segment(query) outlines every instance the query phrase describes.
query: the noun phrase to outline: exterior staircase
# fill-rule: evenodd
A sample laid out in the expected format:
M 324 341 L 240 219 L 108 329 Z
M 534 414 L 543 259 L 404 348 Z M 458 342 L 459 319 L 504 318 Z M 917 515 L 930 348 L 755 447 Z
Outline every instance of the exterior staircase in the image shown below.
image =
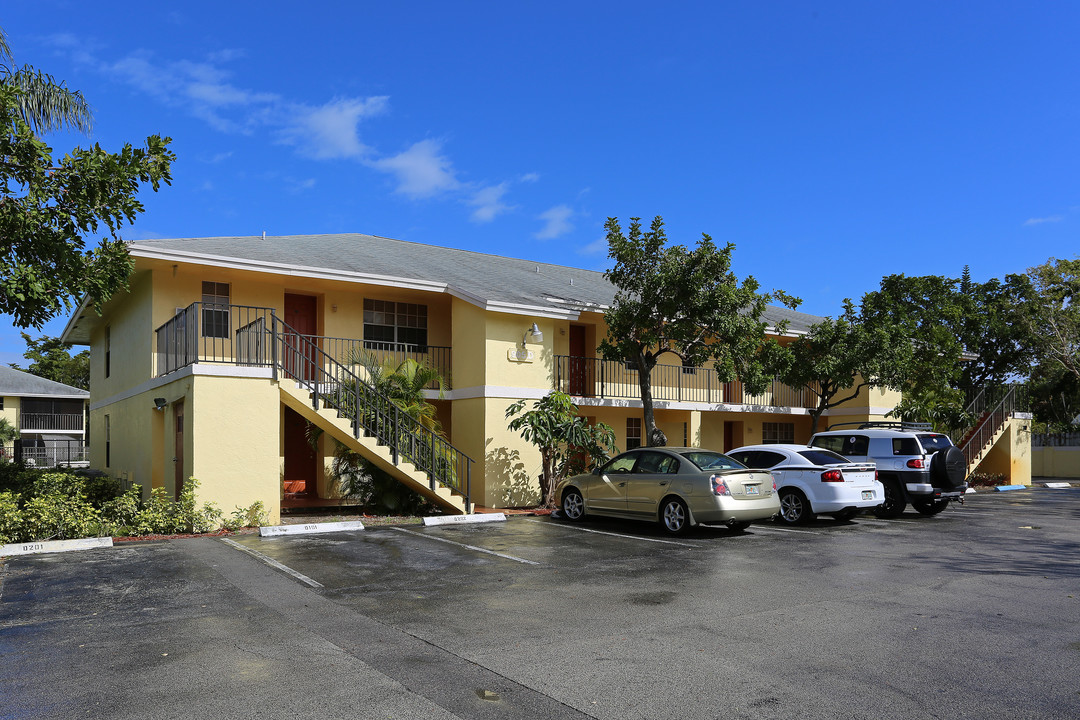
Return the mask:
M 274 315 L 243 328 L 237 334 L 238 343 L 267 357 L 281 394 L 282 402 L 351 450 L 358 453 L 406 486 L 426 497 L 448 513 L 471 514 L 470 487 L 471 459 L 440 436 L 403 411 L 388 397 L 380 393 L 358 374 L 323 351 L 316 342 L 297 332 Z
M 983 389 L 979 392 L 966 409 L 966 414 L 977 417 L 975 423 L 966 430 L 960 433 L 956 443 L 964 453 L 968 475 L 974 471 L 1002 436 L 1007 428 L 1008 422 L 1018 410 L 1018 404 L 1021 399 L 1016 384 L 1002 388 Z

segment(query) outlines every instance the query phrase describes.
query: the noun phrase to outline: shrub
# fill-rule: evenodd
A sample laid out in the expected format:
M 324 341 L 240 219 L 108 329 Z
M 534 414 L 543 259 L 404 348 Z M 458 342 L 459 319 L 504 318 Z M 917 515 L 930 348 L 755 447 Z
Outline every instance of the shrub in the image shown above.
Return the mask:
M 68 539 L 95 536 L 101 529 L 100 514 L 80 493 L 69 494 L 54 490 L 31 497 L 24 504 L 21 515 L 21 529 L 19 541 Z
M 15 493 L 6 490 L 0 492 L 0 544 L 6 544 L 18 541 L 22 538 L 21 534 L 22 518 L 20 509 L 18 504 L 19 496 Z
M 257 501 L 246 508 L 237 506 L 235 511 L 231 514 L 230 518 L 226 519 L 223 524 L 224 528 L 230 531 L 235 531 L 247 527 L 254 527 L 264 525 L 268 523 L 268 516 L 264 505 L 261 501 Z
M 1005 474 L 1001 473 L 994 473 L 976 472 L 969 475 L 967 482 L 971 487 L 992 487 L 1007 484 L 1007 478 Z

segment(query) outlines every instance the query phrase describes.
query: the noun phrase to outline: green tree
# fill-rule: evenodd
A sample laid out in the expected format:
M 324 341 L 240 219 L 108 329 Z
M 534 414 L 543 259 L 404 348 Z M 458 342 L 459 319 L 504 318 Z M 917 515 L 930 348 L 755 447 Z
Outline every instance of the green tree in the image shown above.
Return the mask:
M 120 235 L 121 227 L 133 222 L 144 206 L 135 198 L 141 184 L 149 184 L 156 192 L 162 183 L 171 183 L 170 167 L 176 156 L 167 148 L 171 139 L 151 136 L 143 149 L 127 145 L 118 153 L 108 153 L 96 144 L 90 149 L 76 148 L 56 163 L 51 149 L 35 135 L 35 129 L 47 130 L 65 122 L 78 122 L 79 112 L 63 102 L 49 103 L 27 94 L 37 85 L 19 80 L 26 68 L 0 76 L 0 290 L 0 312 L 13 315 L 18 328 L 36 327 L 73 306 L 72 298 L 83 296 L 98 310 L 113 293 L 126 287 L 132 264 Z M 84 237 L 105 232 L 97 247 L 87 251 Z
M 769 301 L 775 299 L 793 308 L 799 303 L 781 291 L 759 294 L 757 281 L 749 276 L 740 284 L 731 269 L 732 243 L 719 249 L 706 233 L 692 251 L 680 245 L 668 246 L 661 216 L 655 217 L 648 231 L 642 231 L 639 218 L 632 218 L 626 236 L 616 218 L 608 218 L 606 225 L 609 254 L 615 266 L 604 275 L 618 289 L 613 304 L 605 313 L 608 333 L 598 349 L 605 358 L 628 361 L 637 369 L 644 414 L 645 439 L 650 446 L 666 445 L 666 438 L 656 426 L 650 375 L 659 358 L 668 353 L 680 358 L 685 365 L 700 366 L 711 360 L 721 382 L 739 378 L 753 394 L 763 391 L 785 356 L 775 339 L 765 340 L 766 322 L 761 319 Z M 785 330 L 782 322 L 776 330 Z
M 44 134 L 67 127 L 89 135 L 92 129 L 92 110 L 82 94 L 68 89 L 63 83 L 57 83 L 52 76 L 25 65 L 19 66 L 15 63 L 5 32 L 0 27 L 0 84 L 15 88 L 19 117 L 36 132 Z
M 809 410 L 812 420 L 811 433 L 817 432 L 820 418 L 825 411 L 857 398 L 863 390 L 878 387 L 902 388 L 907 382 L 912 355 L 911 344 L 900 326 L 890 323 L 866 323 L 850 299 L 845 299 L 843 314 L 834 320 L 829 318 L 813 325 L 806 334 L 797 338 L 786 347 L 791 358 L 780 374 L 780 379 L 789 386 L 804 388 L 817 398 L 816 406 Z
M 1080 257 L 1072 260 L 1051 258 L 1045 263 L 1027 270 L 1034 288 L 1034 297 L 1028 308 L 1025 325 L 1032 337 L 1037 356 L 1042 363 L 1058 368 L 1080 381 Z
M 430 365 L 422 364 L 410 358 L 396 364 L 391 360 L 380 362 L 374 354 L 365 352 L 358 362 L 365 367 L 367 381 L 379 392 L 387 397 L 404 412 L 432 431 L 441 434 L 441 426 L 437 418 L 437 407 L 427 400 L 424 390 L 434 384 L 438 389 L 439 398 L 443 397 L 445 382 L 439 371 Z
M 31 361 L 26 371 L 37 376 L 89 391 L 90 372 L 89 365 L 89 350 L 84 350 L 72 356 L 69 352 L 72 346 L 70 343 L 63 343 L 57 338 L 43 336 L 36 340 L 26 333 L 20 333 L 27 346 L 23 357 Z M 18 365 L 13 363 L 11 367 L 22 370 Z
M 507 408 L 505 416 L 509 421 L 508 428 L 539 449 L 542 461 L 542 472 L 539 479 L 542 507 L 552 506 L 556 483 L 583 454 L 586 459 L 583 469 L 588 469 L 592 464 L 606 460 L 616 450 L 614 430 L 604 423 L 592 426 L 580 415 L 577 407 L 565 393 L 553 391 L 534 403 L 533 409 L 525 411 L 526 400 L 520 400 Z

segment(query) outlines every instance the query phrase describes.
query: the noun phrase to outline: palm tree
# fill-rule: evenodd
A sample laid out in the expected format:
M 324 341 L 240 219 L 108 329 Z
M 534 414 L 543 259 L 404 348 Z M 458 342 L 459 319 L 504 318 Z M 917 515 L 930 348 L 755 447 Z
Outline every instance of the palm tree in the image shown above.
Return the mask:
M 80 92 L 68 89 L 63 83 L 57 83 L 52 76 L 26 65 L 16 66 L 4 29 L 0 28 L 0 84 L 12 86 L 17 89 L 20 116 L 35 133 L 43 134 L 66 128 L 73 129 L 88 135 L 92 129 L 92 111 L 89 104 Z

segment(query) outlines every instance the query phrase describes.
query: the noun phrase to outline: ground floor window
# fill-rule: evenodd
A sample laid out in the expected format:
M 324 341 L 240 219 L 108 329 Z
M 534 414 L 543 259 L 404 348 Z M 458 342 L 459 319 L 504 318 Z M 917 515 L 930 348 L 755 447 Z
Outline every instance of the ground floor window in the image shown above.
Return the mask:
M 762 426 L 762 444 L 794 443 L 794 423 L 766 422 Z
M 626 429 L 626 450 L 631 450 L 642 446 L 642 418 L 627 418 Z

